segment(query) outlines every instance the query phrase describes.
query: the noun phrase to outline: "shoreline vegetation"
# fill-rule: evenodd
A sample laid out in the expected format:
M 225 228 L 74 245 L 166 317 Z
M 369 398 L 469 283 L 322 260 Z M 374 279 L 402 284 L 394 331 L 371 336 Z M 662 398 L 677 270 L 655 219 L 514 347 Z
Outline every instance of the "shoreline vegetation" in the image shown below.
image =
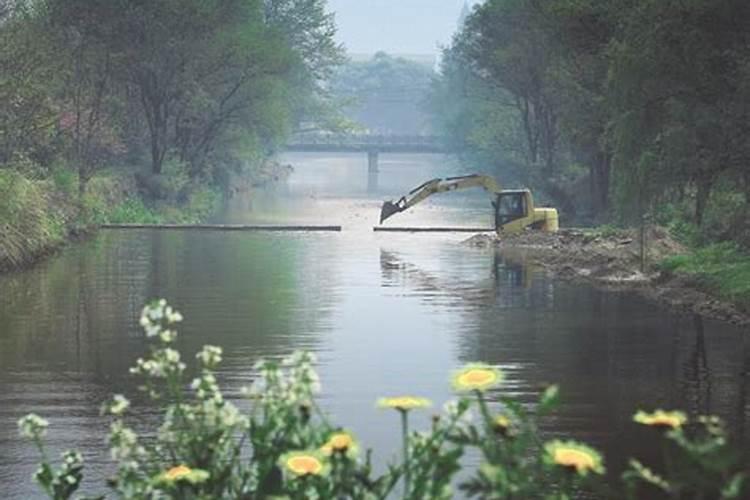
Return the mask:
M 97 0 L 34 0 L 0 3 L 0 228 L 0 269 L 15 268 L 34 261 L 103 222 L 197 222 L 213 215 L 223 196 L 230 197 L 263 181 L 275 155 L 300 125 L 327 130 L 342 122 L 327 84 L 335 69 L 344 62 L 344 49 L 336 40 L 336 23 L 324 0 L 225 1 L 179 0 L 104 2 Z
M 750 37 L 743 21 L 750 18 L 750 2 L 739 0 L 653 1 L 579 0 L 486 0 L 467 11 L 451 43 L 443 50 L 440 72 L 428 101 L 436 130 L 467 163 L 494 174 L 505 187 L 532 187 L 539 206 L 554 205 L 570 226 L 600 226 L 614 238 L 595 241 L 598 229 L 548 238 L 547 246 L 530 236 L 503 242 L 501 246 L 533 247 L 543 265 L 560 276 L 607 286 L 634 289 L 661 303 L 745 324 L 750 307 L 750 143 L 746 139 L 750 113 Z M 627 258 L 618 251 L 616 231 L 626 234 L 619 241 L 637 241 L 638 227 L 663 227 L 684 246 L 654 257 L 642 272 L 636 250 Z
M 102 416 L 110 421 L 109 445 L 116 472 L 106 483 L 112 496 L 120 498 L 233 498 L 450 500 L 460 491 L 466 498 L 543 498 L 565 500 L 576 498 L 638 499 L 643 498 L 747 498 L 750 482 L 743 466 L 744 452 L 734 448 L 725 423 L 719 417 L 661 409 L 634 411 L 631 424 L 661 448 L 663 459 L 652 464 L 632 457 L 622 471 L 608 469 L 607 457 L 587 444 L 540 432 L 540 424 L 554 417 L 564 390 L 553 384 L 542 389 L 533 400 L 520 401 L 505 392 L 503 371 L 496 365 L 471 363 L 445 377 L 454 395 L 441 410 L 431 410 L 432 401 L 411 393 L 383 397 L 376 402 L 381 411 L 392 411 L 394 426 L 401 425 L 402 453 L 380 473 L 373 465 L 373 451 L 352 432 L 335 424 L 316 402 L 321 386 L 312 353 L 298 352 L 288 357 L 262 360 L 253 367 L 253 383 L 241 391 L 246 403 L 241 407 L 225 398 L 218 381 L 223 355 L 221 347 L 207 345 L 190 360 L 177 350 L 177 327 L 184 317 L 162 300 L 145 307 L 139 320 L 150 349 L 130 369 L 131 375 L 144 381 L 141 387 L 154 408 L 147 431 L 129 414 L 131 403 L 123 394 L 112 395 L 102 406 Z M 33 479 L 51 500 L 68 500 L 78 493 L 87 470 L 80 451 L 66 451 L 59 466 L 47 453 L 45 443 L 49 422 L 31 413 L 18 421 L 19 432 L 39 450 L 41 463 Z M 431 411 L 431 425 L 425 429 L 413 430 L 413 413 Z M 465 457 L 476 457 L 479 466 L 466 466 Z M 108 497 L 100 490 L 95 498 Z M 151 419 L 158 414 L 161 425 Z
M 75 179 L 67 172 L 59 172 L 44 180 L 30 180 L 18 172 L 0 170 L 0 220 L 5 221 L 0 232 L 0 273 L 24 270 L 51 255 L 70 242 L 85 238 L 96 233 L 102 224 L 194 224 L 204 222 L 216 214 L 227 197 L 248 193 L 283 179 L 291 173 L 292 167 L 267 160 L 254 174 L 231 179 L 231 187 L 224 190 L 198 185 L 184 185 L 178 192 L 159 200 L 149 197 L 148 188 L 142 185 L 143 174 L 139 171 L 122 169 L 99 173 L 88 182 L 87 191 L 81 204 L 75 189 Z

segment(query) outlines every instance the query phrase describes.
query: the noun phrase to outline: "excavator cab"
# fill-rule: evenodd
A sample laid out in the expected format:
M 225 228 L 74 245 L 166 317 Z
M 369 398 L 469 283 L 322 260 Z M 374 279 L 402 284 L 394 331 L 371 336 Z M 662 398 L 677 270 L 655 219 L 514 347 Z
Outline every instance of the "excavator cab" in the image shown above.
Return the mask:
M 513 233 L 521 231 L 528 228 L 551 232 L 557 231 L 559 227 L 558 214 L 556 209 L 550 208 L 535 208 L 532 193 L 527 189 L 519 190 L 504 190 L 497 193 L 493 206 L 495 210 L 495 227 L 498 232 Z
M 496 211 L 496 227 L 500 227 L 519 219 L 525 218 L 528 214 L 528 202 L 525 195 L 528 192 L 523 190 L 515 191 L 506 190 L 498 193 L 495 201 L 493 204 Z

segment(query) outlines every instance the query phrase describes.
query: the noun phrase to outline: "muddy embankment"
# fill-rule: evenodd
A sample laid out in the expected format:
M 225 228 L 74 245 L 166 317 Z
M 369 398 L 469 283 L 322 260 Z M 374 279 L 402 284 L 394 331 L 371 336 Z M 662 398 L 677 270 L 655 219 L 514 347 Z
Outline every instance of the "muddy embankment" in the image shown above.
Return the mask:
M 644 235 L 645 245 L 641 245 L 640 231 L 619 231 L 613 235 L 581 230 L 565 229 L 555 234 L 530 231 L 515 235 L 492 236 L 477 235 L 465 241 L 467 245 L 498 248 L 511 254 L 521 252 L 524 257 L 529 258 L 555 276 L 568 281 L 588 283 L 602 289 L 634 291 L 649 300 L 675 310 L 687 312 L 744 326 L 750 325 L 750 314 L 729 302 L 719 299 L 700 283 L 685 276 L 673 275 L 660 270 L 658 264 L 667 257 L 684 253 L 688 250 L 670 237 L 666 230 L 651 227 Z

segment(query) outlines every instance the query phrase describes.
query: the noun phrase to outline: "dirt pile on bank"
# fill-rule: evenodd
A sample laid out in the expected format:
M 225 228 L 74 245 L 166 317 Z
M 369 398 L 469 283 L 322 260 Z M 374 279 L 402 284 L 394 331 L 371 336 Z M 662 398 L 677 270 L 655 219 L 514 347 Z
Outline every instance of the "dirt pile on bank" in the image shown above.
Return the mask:
M 528 231 L 513 235 L 490 236 L 477 235 L 465 241 L 467 245 L 505 249 L 529 257 L 555 275 L 563 279 L 586 282 L 609 289 L 634 290 L 649 299 L 676 309 L 744 325 L 750 324 L 750 316 L 732 304 L 716 298 L 701 284 L 679 276 L 673 276 L 660 271 L 658 264 L 668 257 L 685 253 L 687 249 L 669 235 L 668 231 L 660 227 L 651 227 L 645 231 L 642 247 L 640 230 L 624 230 L 608 231 L 565 229 L 555 233 L 545 233 L 538 231 Z

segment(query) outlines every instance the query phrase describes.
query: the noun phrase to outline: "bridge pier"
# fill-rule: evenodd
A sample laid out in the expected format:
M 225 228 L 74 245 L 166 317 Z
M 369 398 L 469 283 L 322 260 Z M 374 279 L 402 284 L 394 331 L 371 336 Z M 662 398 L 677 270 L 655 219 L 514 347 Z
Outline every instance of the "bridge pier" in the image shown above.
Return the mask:
M 375 193 L 378 188 L 378 178 L 379 166 L 378 168 L 379 152 L 377 151 L 368 151 L 368 186 L 367 188 L 369 193 Z
M 378 170 L 379 151 L 368 151 L 368 174 L 377 174 Z

